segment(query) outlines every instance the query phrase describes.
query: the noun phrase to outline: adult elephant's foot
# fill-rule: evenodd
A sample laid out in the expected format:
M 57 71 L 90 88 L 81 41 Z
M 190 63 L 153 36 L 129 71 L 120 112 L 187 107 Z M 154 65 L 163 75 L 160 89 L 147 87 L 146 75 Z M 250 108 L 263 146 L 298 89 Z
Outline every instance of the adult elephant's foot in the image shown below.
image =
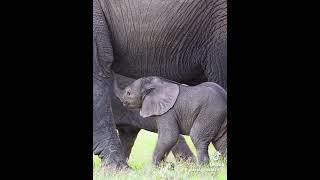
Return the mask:
M 95 155 L 98 155 L 101 160 L 101 170 L 104 171 L 110 171 L 117 170 L 125 171 L 131 169 L 128 165 L 123 152 L 120 150 L 117 151 L 117 150 L 110 151 L 111 148 L 105 148 L 104 150 L 100 151 L 98 150 L 102 150 L 100 148 L 96 148 L 94 152 Z
M 103 171 L 107 172 L 110 171 L 128 171 L 133 169 L 125 162 L 114 162 L 116 161 L 110 162 L 111 161 L 102 160 L 101 165 L 102 172 Z
M 120 150 L 116 150 L 116 148 L 107 148 L 105 149 L 104 150 L 104 154 L 100 154 L 99 156 L 101 159 L 101 165 L 103 169 L 108 170 L 124 170 L 129 169 L 129 167 L 125 158 L 124 153 Z M 109 149 L 113 149 L 112 151 Z
M 114 173 L 119 174 L 117 173 L 125 174 L 131 172 L 133 169 L 126 164 L 117 164 L 107 165 L 103 163 L 101 166 L 100 170 L 97 171 L 98 175 L 103 176 L 105 176 L 109 174 L 109 173 L 113 174 Z

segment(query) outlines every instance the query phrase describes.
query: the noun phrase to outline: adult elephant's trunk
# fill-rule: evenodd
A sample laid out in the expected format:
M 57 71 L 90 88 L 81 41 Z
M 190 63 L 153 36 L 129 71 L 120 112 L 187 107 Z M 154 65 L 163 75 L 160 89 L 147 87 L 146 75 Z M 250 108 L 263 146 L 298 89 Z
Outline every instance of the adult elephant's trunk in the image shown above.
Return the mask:
M 121 90 L 119 87 L 116 75 L 112 70 L 113 78 L 113 90 L 115 95 L 122 101 L 122 95 L 124 90 Z

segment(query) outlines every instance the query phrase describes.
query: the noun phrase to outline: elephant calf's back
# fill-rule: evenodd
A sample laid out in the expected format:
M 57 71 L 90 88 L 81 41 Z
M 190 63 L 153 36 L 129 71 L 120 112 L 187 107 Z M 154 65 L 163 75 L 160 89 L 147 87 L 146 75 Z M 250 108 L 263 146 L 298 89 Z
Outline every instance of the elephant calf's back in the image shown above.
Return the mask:
M 202 123 L 210 123 L 212 117 L 220 116 L 224 116 L 227 111 L 227 95 L 223 88 L 216 84 L 211 82 L 207 82 L 194 86 L 180 86 L 180 92 L 175 105 L 174 110 L 177 114 L 179 126 L 183 134 L 188 135 L 192 127 L 196 120 L 199 116 L 206 117 L 200 121 L 204 120 L 206 122 L 199 122 Z M 209 117 L 210 121 L 206 121 Z

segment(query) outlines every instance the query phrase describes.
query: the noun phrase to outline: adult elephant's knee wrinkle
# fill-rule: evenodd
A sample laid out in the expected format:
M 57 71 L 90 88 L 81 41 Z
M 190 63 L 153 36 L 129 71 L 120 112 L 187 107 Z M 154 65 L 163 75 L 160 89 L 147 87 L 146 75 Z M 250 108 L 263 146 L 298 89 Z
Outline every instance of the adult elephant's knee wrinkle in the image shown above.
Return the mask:
M 98 145 L 100 144 L 96 144 L 95 146 L 94 144 L 93 151 L 94 155 L 100 155 L 100 154 L 103 150 L 104 149 L 100 146 Z

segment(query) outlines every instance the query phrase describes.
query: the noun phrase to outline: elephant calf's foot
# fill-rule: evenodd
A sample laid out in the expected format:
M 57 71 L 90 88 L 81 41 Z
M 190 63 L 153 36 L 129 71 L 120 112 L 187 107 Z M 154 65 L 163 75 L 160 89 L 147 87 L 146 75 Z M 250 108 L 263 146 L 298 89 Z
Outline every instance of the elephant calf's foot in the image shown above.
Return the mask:
M 163 168 L 171 170 L 174 170 L 175 166 L 175 164 L 171 162 L 168 162 L 164 160 L 156 162 L 153 162 L 153 164 L 155 167 L 156 168 Z
M 155 158 L 154 157 L 153 164 L 155 167 L 162 167 L 165 163 L 165 161 L 163 159 Z
M 195 163 L 197 162 L 195 156 L 187 156 L 179 154 L 175 154 L 174 156 L 177 162 L 182 162 L 191 163 Z
M 208 152 L 208 148 L 197 148 L 196 146 L 198 157 L 198 163 L 201 165 L 208 165 L 210 161 L 209 158 Z
M 200 155 L 198 161 L 199 164 L 202 165 L 208 165 L 210 161 L 209 162 L 209 157 L 206 155 Z

